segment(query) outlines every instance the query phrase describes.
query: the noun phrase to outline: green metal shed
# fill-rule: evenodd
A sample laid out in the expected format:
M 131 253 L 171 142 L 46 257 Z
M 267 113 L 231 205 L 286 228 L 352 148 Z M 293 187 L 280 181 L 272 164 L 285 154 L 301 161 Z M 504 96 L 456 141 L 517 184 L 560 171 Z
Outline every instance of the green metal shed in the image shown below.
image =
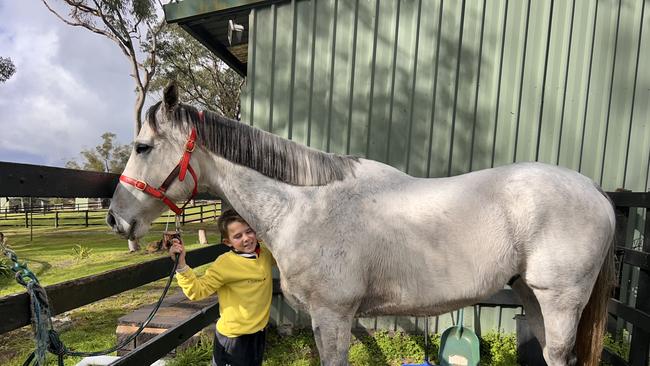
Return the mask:
M 388 163 L 412 175 L 423 177 L 440 177 L 522 161 L 538 161 L 565 166 L 589 176 L 609 191 L 621 188 L 637 191 L 647 191 L 650 153 L 650 0 L 457 0 L 353 0 L 267 1 L 241 0 L 225 1 L 185 0 L 165 5 L 167 21 L 178 23 L 248 79 L 242 97 L 242 120 L 265 130 L 324 151 L 362 156 Z M 500 309 L 485 320 L 484 328 L 514 330 L 511 312 L 504 316 Z M 231 44 L 227 39 L 227 21 L 244 25 L 242 40 Z M 388 327 L 400 328 L 398 319 L 390 318 Z M 373 327 L 381 327 L 382 319 L 375 319 Z
M 185 0 L 164 6 L 169 23 L 176 21 L 248 78 L 242 98 L 242 121 L 325 151 L 363 156 L 391 164 L 415 176 L 445 176 L 520 161 L 540 161 L 566 166 L 593 178 L 608 190 L 619 188 L 646 191 L 650 146 L 650 68 L 650 37 L 650 12 L 646 11 L 648 1 L 628 0 L 571 1 L 467 0 L 462 1 L 426 0 L 211 1 Z M 245 27 L 241 43 L 230 47 L 227 42 L 227 22 L 231 19 Z

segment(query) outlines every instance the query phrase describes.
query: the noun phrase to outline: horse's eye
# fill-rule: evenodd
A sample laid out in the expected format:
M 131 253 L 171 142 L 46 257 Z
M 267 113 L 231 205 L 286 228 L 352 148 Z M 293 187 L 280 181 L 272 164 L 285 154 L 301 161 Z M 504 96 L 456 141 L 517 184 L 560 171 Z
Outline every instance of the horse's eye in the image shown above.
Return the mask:
M 153 146 L 149 145 L 140 143 L 137 143 L 135 147 L 136 153 L 138 154 L 145 153 L 151 150 Z

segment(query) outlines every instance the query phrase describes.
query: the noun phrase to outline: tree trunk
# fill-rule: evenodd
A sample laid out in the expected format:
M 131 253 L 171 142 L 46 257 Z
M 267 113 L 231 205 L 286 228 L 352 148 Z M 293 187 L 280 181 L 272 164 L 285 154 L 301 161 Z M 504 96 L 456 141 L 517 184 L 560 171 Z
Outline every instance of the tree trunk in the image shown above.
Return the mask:
M 138 136 L 142 123 L 142 115 L 141 117 L 143 107 L 145 100 L 145 93 L 139 86 L 136 90 L 136 99 L 134 109 L 134 140 Z
M 199 229 L 198 232 L 199 243 L 202 244 L 208 244 L 207 236 L 206 235 L 206 231 L 203 229 Z

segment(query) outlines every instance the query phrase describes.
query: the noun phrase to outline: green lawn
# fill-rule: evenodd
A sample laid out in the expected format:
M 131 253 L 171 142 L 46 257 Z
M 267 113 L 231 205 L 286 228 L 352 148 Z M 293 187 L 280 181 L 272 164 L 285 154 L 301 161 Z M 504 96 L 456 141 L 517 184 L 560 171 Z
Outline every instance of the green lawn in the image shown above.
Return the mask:
M 21 261 L 26 261 L 30 269 L 35 273 L 43 285 L 48 285 L 103 272 L 112 269 L 157 258 L 160 254 L 147 254 L 145 250 L 137 253 L 128 253 L 127 241 L 115 235 L 105 226 L 88 228 L 70 227 L 56 229 L 35 227 L 33 233 L 33 241 L 30 242 L 30 236 L 29 229 L 21 228 L 2 229 L 7 238 L 8 243 L 14 249 Z M 206 229 L 209 243 L 217 243 L 220 239 L 216 225 L 205 223 L 203 224 L 187 224 L 183 229 L 183 237 L 190 250 L 199 247 L 197 231 L 200 228 Z M 11 278 L 0 279 L 0 296 L 22 291 L 22 287 Z M 156 224 L 145 238 L 141 242 L 141 246 L 160 239 L 164 225 Z M 80 261 L 76 258 L 73 251 L 76 245 L 80 245 L 91 250 L 89 257 Z

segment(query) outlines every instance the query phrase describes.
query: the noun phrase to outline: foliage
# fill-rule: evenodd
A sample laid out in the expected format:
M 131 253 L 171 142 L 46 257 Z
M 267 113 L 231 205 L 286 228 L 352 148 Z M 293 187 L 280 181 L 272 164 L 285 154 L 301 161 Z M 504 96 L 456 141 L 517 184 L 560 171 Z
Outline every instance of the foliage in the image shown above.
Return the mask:
M 381 364 L 398 365 L 404 362 L 410 363 L 415 362 L 421 362 L 424 357 L 424 337 L 420 335 L 409 335 L 399 332 L 392 335 L 385 331 L 378 331 L 371 335 L 365 335 L 357 338 L 352 342 L 349 354 L 349 359 L 352 365 L 366 365 Z M 439 348 L 440 338 L 438 334 L 430 335 L 428 353 L 431 361 L 435 360 Z
M 0 83 L 3 83 L 13 76 L 16 70 L 15 66 L 10 58 L 0 57 Z
M 626 360 L 629 359 L 630 348 L 629 335 L 626 329 L 621 332 L 614 337 L 610 333 L 606 333 L 604 339 L 604 348 Z
M 192 365 L 209 364 L 212 356 L 213 348 L 213 342 L 211 338 L 204 334 L 202 334 L 198 344 L 181 351 L 177 351 L 176 357 L 166 362 L 165 365 L 169 366 Z
M 353 339 L 349 352 L 349 363 L 354 366 L 377 365 L 400 365 L 404 363 L 417 363 L 422 362 L 424 355 L 424 337 L 420 335 L 408 335 L 400 332 L 394 333 L 383 331 L 378 331 L 373 334 L 363 335 Z M 292 336 L 280 336 L 272 327 L 267 334 L 267 346 L 264 365 L 269 366 L 293 365 L 315 366 L 320 364 L 318 353 L 311 330 L 297 330 Z M 517 366 L 516 341 L 515 336 L 493 333 L 488 333 L 481 338 L 481 365 L 496 366 Z M 199 345 L 178 353 L 177 358 L 170 364 L 174 366 L 209 365 L 212 349 L 211 340 L 206 340 Z M 440 344 L 440 334 L 435 334 L 430 337 L 428 354 L 431 362 L 437 363 L 437 356 Z
M 515 335 L 509 334 L 489 333 L 482 336 L 480 340 L 481 358 L 480 365 L 493 366 L 504 366 L 517 365 L 517 344 Z
M 0 258 L 0 277 L 7 278 L 12 277 L 11 264 L 11 263 L 6 257 L 2 256 Z
M 169 80 L 176 80 L 181 93 L 182 100 L 201 109 L 215 110 L 228 117 L 239 120 L 239 98 L 243 79 L 234 71 L 226 66 L 220 59 L 192 37 L 176 25 L 170 25 L 161 32 L 159 44 L 158 61 L 159 65 L 158 70 L 152 81 L 151 91 L 160 91 L 165 87 Z
M 86 259 L 91 255 L 93 250 L 90 248 L 77 244 L 72 249 L 72 254 L 74 258 L 78 261 L 80 261 Z
M 320 364 L 318 353 L 312 333 L 308 330 L 296 330 L 292 336 L 280 336 L 273 327 L 267 333 L 267 348 L 265 352 L 265 366 L 281 366 L 286 365 L 299 366 L 315 366 Z
M 134 80 L 136 89 L 136 101 L 134 110 L 135 128 L 138 131 L 141 124 L 141 113 L 150 82 L 156 71 L 158 47 L 157 43 L 159 34 L 166 24 L 163 19 L 158 16 L 154 0 L 63 0 L 67 10 L 67 16 L 53 8 L 48 0 L 42 0 L 45 6 L 62 21 L 68 25 L 85 28 L 92 32 L 106 37 L 114 42 L 129 61 L 131 65 L 131 76 Z M 162 8 L 162 3 L 158 1 L 158 6 Z
M 83 161 L 81 165 L 74 159 L 67 162 L 65 166 L 72 169 L 81 169 L 85 170 L 118 173 L 122 172 L 128 161 L 132 148 L 132 144 L 126 144 L 124 145 L 116 144 L 114 140 L 116 135 L 108 131 L 101 135 L 102 143 L 98 145 L 93 149 L 85 149 L 80 152 Z

